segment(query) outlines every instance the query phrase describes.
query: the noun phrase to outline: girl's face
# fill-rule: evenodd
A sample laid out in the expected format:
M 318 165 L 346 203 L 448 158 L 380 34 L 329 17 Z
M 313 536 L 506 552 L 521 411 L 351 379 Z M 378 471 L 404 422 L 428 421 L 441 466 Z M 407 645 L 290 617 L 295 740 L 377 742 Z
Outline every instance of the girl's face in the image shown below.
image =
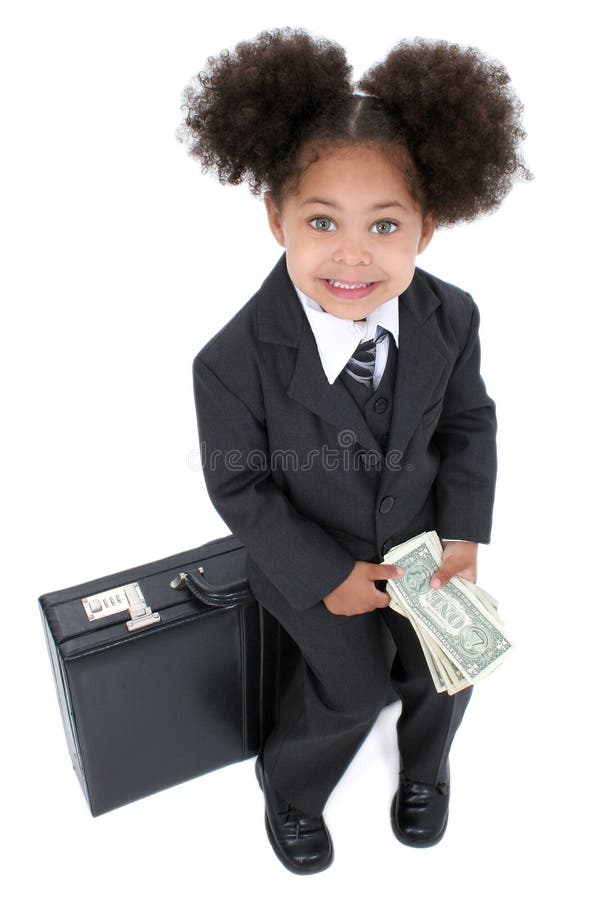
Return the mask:
M 358 146 L 336 150 L 309 166 L 302 176 L 297 192 L 286 195 L 280 209 L 276 208 L 269 193 L 264 196 L 270 228 L 279 244 L 285 248 L 288 272 L 293 283 L 326 311 L 339 318 L 360 320 L 383 303 L 404 292 L 412 281 L 417 257 L 428 244 L 436 227 L 431 217 L 424 219 L 407 188 L 405 177 L 398 165 L 379 150 Z M 335 287 L 333 280 L 349 287 Z

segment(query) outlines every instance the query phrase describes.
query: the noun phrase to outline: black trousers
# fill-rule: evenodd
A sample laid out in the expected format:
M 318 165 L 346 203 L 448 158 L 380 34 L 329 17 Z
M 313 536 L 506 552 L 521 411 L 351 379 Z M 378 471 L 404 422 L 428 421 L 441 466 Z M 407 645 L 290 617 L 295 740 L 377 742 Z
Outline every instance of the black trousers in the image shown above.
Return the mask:
M 328 798 L 371 729 L 389 698 L 390 680 L 403 705 L 396 725 L 400 762 L 409 778 L 435 783 L 444 768 L 452 742 L 472 693 L 472 686 L 452 696 L 436 691 L 418 640 L 408 620 L 390 608 L 379 608 L 367 613 L 351 616 L 333 615 L 322 602 L 306 611 L 296 611 L 288 603 L 274 602 L 272 592 L 260 590 L 260 585 L 253 584 L 257 599 L 280 623 L 299 647 L 303 658 L 287 685 L 281 700 L 278 720 L 264 742 L 262 753 L 265 769 L 272 784 L 285 799 L 311 816 L 321 815 Z M 389 628 L 397 648 L 390 671 L 383 641 L 382 628 Z

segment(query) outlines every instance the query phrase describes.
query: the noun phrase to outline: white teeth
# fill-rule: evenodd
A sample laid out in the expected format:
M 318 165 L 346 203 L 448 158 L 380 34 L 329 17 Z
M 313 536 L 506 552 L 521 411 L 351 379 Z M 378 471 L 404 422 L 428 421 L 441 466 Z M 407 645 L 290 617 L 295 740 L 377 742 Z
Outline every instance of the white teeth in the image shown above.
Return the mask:
M 352 290 L 367 287 L 371 283 L 363 283 L 351 285 L 344 283 L 328 279 L 328 283 L 333 286 L 344 289 L 348 290 Z

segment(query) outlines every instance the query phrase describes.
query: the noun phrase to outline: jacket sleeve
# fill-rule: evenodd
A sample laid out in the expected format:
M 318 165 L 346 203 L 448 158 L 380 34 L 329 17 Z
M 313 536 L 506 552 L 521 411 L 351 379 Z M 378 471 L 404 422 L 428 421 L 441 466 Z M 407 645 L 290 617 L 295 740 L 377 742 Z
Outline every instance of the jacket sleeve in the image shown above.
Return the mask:
M 357 561 L 317 523 L 299 513 L 273 479 L 270 466 L 268 436 L 264 424 L 234 392 L 197 356 L 193 364 L 194 393 L 202 464 L 207 491 L 213 506 L 265 575 L 295 609 L 302 610 L 314 606 L 348 577 Z
M 494 402 L 488 395 L 480 372 L 479 309 L 468 294 L 472 307 L 470 323 L 466 342 L 457 360 L 447 386 L 440 419 L 432 439 L 440 451 L 440 461 L 435 483 L 437 534 L 448 534 L 464 540 L 486 543 L 490 541 L 497 469 L 497 455 L 496 442 L 497 422 Z

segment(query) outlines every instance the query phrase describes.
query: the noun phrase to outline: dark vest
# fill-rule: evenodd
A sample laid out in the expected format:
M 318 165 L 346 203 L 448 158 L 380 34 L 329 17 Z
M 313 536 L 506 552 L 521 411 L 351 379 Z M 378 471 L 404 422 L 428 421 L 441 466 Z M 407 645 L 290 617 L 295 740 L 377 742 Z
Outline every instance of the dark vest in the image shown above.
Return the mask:
M 387 446 L 391 421 L 396 369 L 397 349 L 393 336 L 388 334 L 388 354 L 385 368 L 377 389 L 373 391 L 355 380 L 344 369 L 340 376 L 342 382 L 353 398 L 364 417 L 371 431 L 378 441 L 384 454 L 387 452 Z

